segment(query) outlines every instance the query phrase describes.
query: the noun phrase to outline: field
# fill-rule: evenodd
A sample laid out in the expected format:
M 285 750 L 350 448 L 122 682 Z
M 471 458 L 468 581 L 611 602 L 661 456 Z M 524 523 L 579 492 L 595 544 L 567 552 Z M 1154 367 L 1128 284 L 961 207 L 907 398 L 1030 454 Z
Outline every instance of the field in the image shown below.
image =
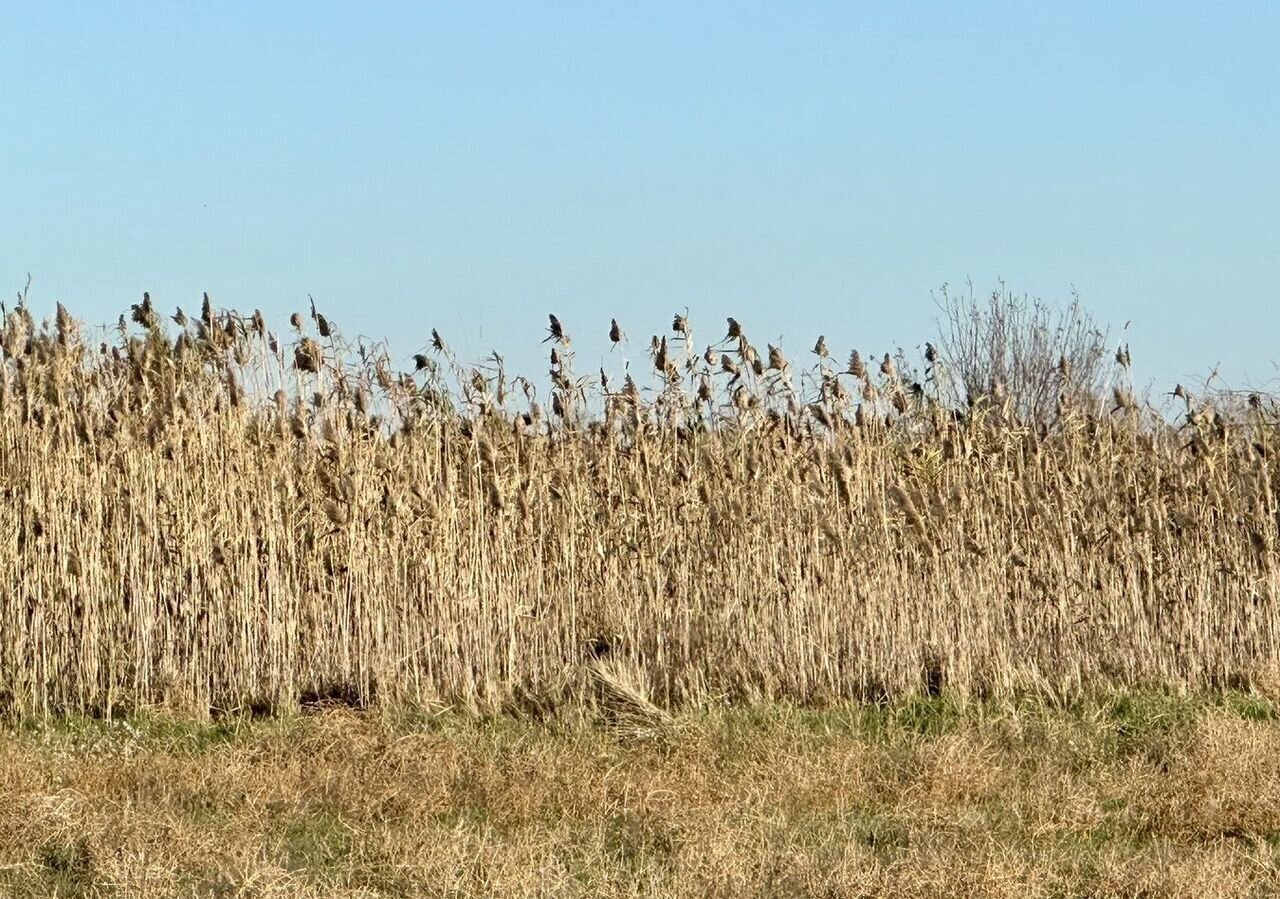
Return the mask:
M 544 340 L 552 371 L 537 383 L 508 373 L 499 355 L 469 367 L 442 340 L 400 367 L 381 344 L 349 340 L 315 309 L 279 335 L 256 313 L 161 314 L 146 297 L 112 333 L 92 334 L 64 309 L 42 324 L 23 305 L 5 314 L 0 344 L 0 495 L 13 526 L 0 533 L 0 709 L 11 728 L 0 743 L 0 885 L 14 895 L 676 895 L 1129 896 L 1274 894 L 1279 732 L 1271 699 L 1279 683 L 1277 411 L 1269 397 L 1194 396 L 1179 387 L 1172 416 L 1135 398 L 1126 347 L 1099 383 L 1074 377 L 1070 359 L 1050 360 L 1036 405 L 1001 382 L 957 405 L 951 363 L 936 350 L 836 362 L 821 340 L 802 361 L 773 346 L 758 351 L 735 320 L 706 346 L 683 315 L 623 373 L 577 374 L 577 345 L 554 316 Z
M 231 720 L 200 726 L 155 716 L 106 722 L 75 719 L 9 730 L 0 740 L 0 894 L 7 896 L 492 897 L 1083 897 L 1266 897 L 1280 890 L 1280 728 L 1272 702 L 1253 695 L 1178 698 L 1155 692 L 1051 707 L 1036 703 L 961 706 L 942 699 L 918 699 L 881 707 L 730 709 L 675 717 L 660 737 L 636 740 L 590 722 L 535 723 L 524 717 L 479 718 L 451 713 L 388 717 L 334 710 L 255 721 Z

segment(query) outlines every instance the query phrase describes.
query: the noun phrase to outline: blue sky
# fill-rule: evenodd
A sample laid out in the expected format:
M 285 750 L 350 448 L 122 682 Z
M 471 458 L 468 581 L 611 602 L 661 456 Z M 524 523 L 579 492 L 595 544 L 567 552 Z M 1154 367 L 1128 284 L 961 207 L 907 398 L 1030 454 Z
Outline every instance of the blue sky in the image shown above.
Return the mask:
M 432 4 L 30 4 L 9 9 L 1 25 L 0 287 L 11 296 L 32 273 L 32 306 L 48 312 L 59 299 L 84 318 L 105 323 L 148 289 L 160 305 L 195 307 L 204 289 L 220 304 L 262 309 L 279 324 L 311 294 L 347 335 L 387 336 L 401 355 L 422 348 L 435 325 L 470 358 L 497 348 L 521 369 L 541 369 L 546 312 L 557 312 L 574 335 L 583 371 L 605 354 L 609 318 L 618 317 L 635 342 L 669 326 L 671 313 L 689 306 L 699 338 L 718 339 L 731 314 L 761 343 L 779 338 L 796 355 L 823 332 L 836 353 L 917 346 L 931 336 L 932 290 L 969 279 L 983 292 L 1003 278 L 1013 290 L 1065 301 L 1074 287 L 1096 316 L 1119 327 L 1128 319 L 1138 375 L 1164 382 L 1207 373 L 1216 363 L 1235 384 L 1270 382 L 1280 361 L 1280 4 Z

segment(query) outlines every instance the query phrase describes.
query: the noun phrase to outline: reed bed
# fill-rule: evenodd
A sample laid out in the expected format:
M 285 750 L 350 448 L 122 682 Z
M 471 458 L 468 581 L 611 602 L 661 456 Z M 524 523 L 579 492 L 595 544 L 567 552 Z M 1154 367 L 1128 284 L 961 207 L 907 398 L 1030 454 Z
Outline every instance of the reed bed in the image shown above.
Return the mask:
M 1187 408 L 1172 422 L 1134 399 L 1124 351 L 1106 401 L 1064 389 L 1052 421 L 1019 422 L 1000 384 L 960 410 L 938 401 L 948 362 L 930 345 L 921 360 L 835 361 L 822 339 L 801 363 L 774 346 L 758 352 L 736 320 L 704 348 L 684 315 L 638 354 L 615 321 L 607 336 L 639 358 L 624 377 L 579 377 L 567 328 L 552 315 L 544 343 L 553 363 L 543 388 L 507 373 L 498 355 L 472 368 L 456 361 L 440 335 L 401 372 L 382 345 L 349 342 L 315 309 L 275 335 L 261 316 L 214 309 L 207 297 L 200 314 L 161 315 L 146 297 L 101 341 L 63 310 L 41 325 L 24 305 L 5 314 L 0 353 L 0 494 L 7 524 L 0 535 L 0 705 L 15 713 L 112 712 L 157 704 L 204 711 L 284 708 L 322 697 L 360 705 L 402 702 L 542 710 L 589 696 L 606 674 L 662 707 L 776 699 L 813 703 L 943 692 L 959 696 L 1064 695 L 1147 683 L 1182 688 L 1245 683 L 1274 671 L 1279 645 L 1275 407 L 1263 397 L 1235 406 L 1177 392 Z

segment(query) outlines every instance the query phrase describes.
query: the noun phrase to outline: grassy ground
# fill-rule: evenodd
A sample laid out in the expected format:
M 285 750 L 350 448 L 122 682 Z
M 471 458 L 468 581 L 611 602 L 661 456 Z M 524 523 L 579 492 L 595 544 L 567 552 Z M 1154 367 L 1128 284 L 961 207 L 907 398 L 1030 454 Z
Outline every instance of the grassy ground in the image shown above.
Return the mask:
M 666 721 L 656 734 L 586 722 L 328 711 L 282 719 L 199 724 L 157 717 L 9 724 L 0 735 L 0 896 L 612 896 L 1186 897 L 1273 896 L 1280 890 L 1280 712 L 1269 700 L 1238 693 L 1182 699 L 1153 692 L 1053 708 L 1037 703 L 959 706 L 943 699 L 815 711 L 782 708 L 710 711 Z

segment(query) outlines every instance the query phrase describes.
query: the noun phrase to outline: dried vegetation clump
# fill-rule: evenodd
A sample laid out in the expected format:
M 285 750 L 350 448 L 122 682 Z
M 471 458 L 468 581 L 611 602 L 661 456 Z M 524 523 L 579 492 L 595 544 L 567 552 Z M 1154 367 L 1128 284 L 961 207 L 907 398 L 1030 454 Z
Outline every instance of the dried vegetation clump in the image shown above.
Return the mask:
M 657 720 L 662 709 L 721 700 L 822 702 L 936 691 L 982 697 L 1031 690 L 1067 697 L 1087 688 L 1157 683 L 1181 687 L 1248 682 L 1278 660 L 1276 410 L 1269 400 L 1214 405 L 1179 388 L 1186 414 L 1171 422 L 1133 397 L 1126 346 L 1101 397 L 1065 387 L 1049 420 L 1026 421 L 1001 382 L 954 409 L 947 360 L 930 344 L 918 365 L 901 354 L 836 361 L 822 338 L 803 362 L 775 345 L 758 350 L 737 320 L 708 345 L 695 342 L 692 320 L 681 314 L 622 378 L 578 376 L 567 326 L 552 315 L 544 342 L 551 358 L 550 390 L 507 373 L 500 356 L 474 367 L 459 364 L 440 334 L 401 371 L 382 345 L 350 344 L 323 314 L 294 315 L 287 335 L 271 333 L 262 315 L 216 310 L 207 297 L 199 314 L 162 315 L 146 295 L 106 342 L 92 341 L 65 309 L 41 325 L 23 304 L 5 314 L 0 342 L 0 498 L 10 524 L 0 536 L 0 705 L 20 713 L 78 710 L 99 713 L 159 704 L 198 710 L 272 709 L 327 697 L 349 703 L 453 701 L 471 707 L 545 709 L 571 700 L 631 693 L 640 719 Z M 608 336 L 625 351 L 629 341 L 615 321 Z

